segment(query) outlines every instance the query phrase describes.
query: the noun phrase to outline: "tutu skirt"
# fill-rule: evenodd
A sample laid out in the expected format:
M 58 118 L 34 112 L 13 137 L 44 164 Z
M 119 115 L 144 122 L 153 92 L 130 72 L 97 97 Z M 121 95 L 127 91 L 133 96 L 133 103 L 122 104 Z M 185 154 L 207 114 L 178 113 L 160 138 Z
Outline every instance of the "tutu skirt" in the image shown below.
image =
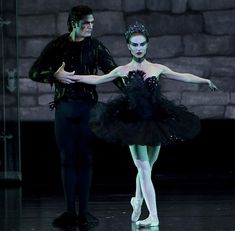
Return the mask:
M 127 145 L 135 144 L 155 146 L 160 144 L 165 145 L 176 142 L 192 139 L 200 132 L 200 118 L 190 111 L 183 105 L 177 105 L 163 96 L 160 91 L 160 87 L 156 85 L 150 89 L 145 85 L 142 89 L 139 85 L 136 87 L 129 87 L 126 93 L 106 103 L 98 102 L 91 111 L 90 120 L 90 125 L 93 132 L 99 137 L 107 142 L 116 143 Z

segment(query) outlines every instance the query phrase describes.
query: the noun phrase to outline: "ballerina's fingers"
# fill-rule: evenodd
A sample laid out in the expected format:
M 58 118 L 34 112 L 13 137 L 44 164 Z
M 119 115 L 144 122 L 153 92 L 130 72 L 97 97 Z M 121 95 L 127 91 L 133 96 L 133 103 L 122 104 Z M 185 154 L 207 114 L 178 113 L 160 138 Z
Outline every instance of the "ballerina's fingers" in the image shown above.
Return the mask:
M 215 84 L 214 85 L 211 81 L 209 85 L 209 86 L 212 91 L 214 91 L 218 90 L 218 89 Z

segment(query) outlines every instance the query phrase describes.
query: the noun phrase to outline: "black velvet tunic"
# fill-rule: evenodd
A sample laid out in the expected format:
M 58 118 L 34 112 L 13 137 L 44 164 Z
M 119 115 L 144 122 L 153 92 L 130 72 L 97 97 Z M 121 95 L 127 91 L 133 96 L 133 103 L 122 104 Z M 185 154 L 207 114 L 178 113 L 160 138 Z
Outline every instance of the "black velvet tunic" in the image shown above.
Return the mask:
M 40 82 L 49 83 L 52 85 L 55 84 L 55 101 L 57 101 L 63 97 L 66 98 L 78 99 L 83 98 L 91 99 L 95 101 L 97 100 L 96 86 L 82 83 L 67 84 L 63 84 L 55 81 L 53 75 L 58 69 L 62 64 L 62 62 L 65 62 L 65 71 L 75 71 L 75 74 L 97 74 L 97 69 L 101 70 L 105 73 L 109 72 L 116 67 L 116 65 L 106 47 L 99 41 L 93 38 L 89 37 L 80 42 L 74 42 L 70 40 L 69 34 L 65 34 L 50 42 L 44 49 L 39 57 L 34 63 L 31 68 L 29 72 L 29 76 L 32 80 Z M 119 78 L 115 83 L 120 89 L 122 83 Z

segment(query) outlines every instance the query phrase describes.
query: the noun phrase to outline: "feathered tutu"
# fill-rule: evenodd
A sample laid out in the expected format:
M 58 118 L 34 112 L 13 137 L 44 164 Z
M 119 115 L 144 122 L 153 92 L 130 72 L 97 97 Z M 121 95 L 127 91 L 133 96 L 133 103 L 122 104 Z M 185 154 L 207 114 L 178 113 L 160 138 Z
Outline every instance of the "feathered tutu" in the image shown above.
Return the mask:
M 144 79 L 144 72 L 138 71 L 131 71 L 123 80 L 125 84 L 124 94 L 106 103 L 98 102 L 91 112 L 90 123 L 92 131 L 99 137 L 108 142 L 119 143 L 125 145 L 137 144 L 142 145 L 149 145 L 153 146 L 161 144 L 164 145 L 178 141 L 182 141 L 194 138 L 199 132 L 201 127 L 199 117 L 188 111 L 184 105 L 177 105 L 173 102 L 165 98 L 161 93 L 158 78 L 154 76 Z

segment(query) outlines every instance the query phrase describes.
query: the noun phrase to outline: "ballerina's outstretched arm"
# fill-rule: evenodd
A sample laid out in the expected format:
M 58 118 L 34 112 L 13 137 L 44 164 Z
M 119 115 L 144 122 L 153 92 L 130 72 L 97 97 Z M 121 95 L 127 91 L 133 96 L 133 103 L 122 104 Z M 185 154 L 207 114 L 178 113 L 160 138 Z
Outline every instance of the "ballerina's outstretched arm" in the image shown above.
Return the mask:
M 118 77 L 120 77 L 121 69 L 123 69 L 119 66 L 107 74 L 103 75 L 74 75 L 74 79 L 76 82 L 80 82 L 94 85 L 108 82 L 112 81 Z
M 172 79 L 185 82 L 192 83 L 198 83 L 196 84 L 204 83 L 208 84 L 209 88 L 213 91 L 217 90 L 218 89 L 214 83 L 210 80 L 205 78 L 202 78 L 192 74 L 188 73 L 181 73 L 173 71 L 169 68 L 165 66 L 164 67 L 162 73 L 166 78 Z

